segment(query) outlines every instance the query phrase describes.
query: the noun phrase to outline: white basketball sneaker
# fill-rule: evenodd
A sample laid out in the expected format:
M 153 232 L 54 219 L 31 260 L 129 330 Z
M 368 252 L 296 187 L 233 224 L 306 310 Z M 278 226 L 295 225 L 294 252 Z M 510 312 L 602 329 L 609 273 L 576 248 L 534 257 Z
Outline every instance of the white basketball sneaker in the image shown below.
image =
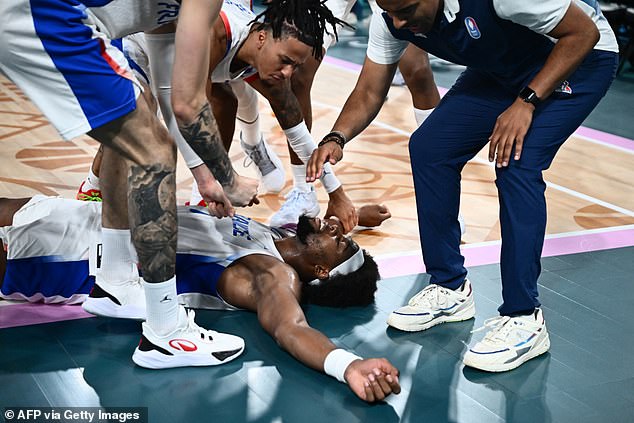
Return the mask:
M 145 368 L 154 369 L 194 366 L 208 366 L 224 364 L 236 358 L 244 351 L 245 345 L 244 340 L 240 337 L 204 329 L 196 324 L 194 311 L 185 311 L 184 307 L 180 306 L 177 327 L 170 334 L 163 336 L 157 335 L 145 321 L 142 325 L 142 338 L 132 357 L 133 361 L 138 365 Z
M 115 285 L 110 283 L 101 277 L 97 277 L 96 282 L 84 303 L 82 304 L 82 308 L 87 312 L 98 316 L 142 320 L 146 320 L 146 311 L 145 294 L 141 278 L 139 277 L 129 281 L 122 285 Z
M 470 281 L 466 279 L 462 286 L 455 291 L 436 284 L 430 284 L 410 299 L 407 305 L 392 312 L 388 317 L 387 324 L 395 328 L 405 331 L 422 331 L 441 323 L 463 321 L 474 317 L 475 311 L 473 292 Z
M 309 217 L 315 217 L 320 213 L 320 208 L 314 188 L 311 184 L 310 191 L 304 191 L 295 187 L 285 196 L 286 202 L 281 206 L 280 210 L 273 215 L 270 220 L 270 226 L 275 227 L 282 227 L 288 224 L 297 224 L 300 215 L 306 215 Z
M 241 138 L 240 144 L 247 157 L 245 157 L 244 166 L 248 167 L 251 163 L 255 163 L 256 167 L 256 171 L 261 182 L 262 187 L 269 193 L 279 193 L 283 188 L 285 184 L 285 172 L 282 162 L 279 157 L 274 151 L 266 142 L 263 137 L 255 147 L 244 143 Z
M 466 352 L 463 362 L 467 366 L 490 372 L 501 372 L 513 369 L 529 360 L 547 352 L 550 346 L 550 341 L 541 309 L 536 309 L 532 315 L 512 317 L 503 316 L 487 319 L 483 327 L 475 330 L 490 329 L 482 341 L 478 342 Z

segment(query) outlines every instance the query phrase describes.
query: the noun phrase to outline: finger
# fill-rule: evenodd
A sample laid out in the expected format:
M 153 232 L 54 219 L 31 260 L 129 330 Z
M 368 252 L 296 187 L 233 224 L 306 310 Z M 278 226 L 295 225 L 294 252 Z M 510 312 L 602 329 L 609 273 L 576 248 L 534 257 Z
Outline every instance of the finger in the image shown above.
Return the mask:
M 375 400 L 382 400 L 385 396 L 385 395 L 379 384 L 376 376 L 372 373 L 371 372 L 368 376 L 374 396 Z
M 365 399 L 365 401 L 370 402 L 374 402 L 375 400 L 374 394 L 369 381 L 365 379 L 364 383 Z
M 398 382 L 398 378 L 395 377 L 390 374 L 389 373 L 386 377 L 386 381 L 387 381 L 390 387 L 391 391 L 395 394 L 399 394 L 401 390 L 401 388 Z
M 507 167 L 510 161 L 510 158 L 511 154 L 515 141 L 515 135 L 510 135 L 505 145 L 503 150 L 502 165 L 503 167 Z
M 495 151 L 497 144 L 499 140 L 498 128 L 499 128 L 497 120 L 489 140 L 490 144 L 489 145 L 489 149 L 488 158 L 490 162 L 493 162 L 495 158 Z
M 386 374 L 382 372 L 378 369 L 374 369 L 374 372 L 377 377 L 377 380 L 380 387 L 385 396 L 389 395 L 392 391 L 392 390 L 389 383 L 387 382 L 386 378 Z
M 505 137 L 501 139 L 497 147 L 496 167 L 500 168 L 503 167 L 505 150 L 507 149 L 508 144 L 512 144 L 512 140 L 510 135 L 506 135 Z
M 516 137 L 515 150 L 514 160 L 519 160 L 521 157 L 524 139 L 524 135 Z
M 211 215 L 217 217 L 219 216 L 219 212 L 215 202 L 211 201 L 210 201 L 208 202 L 207 203 L 207 207 Z

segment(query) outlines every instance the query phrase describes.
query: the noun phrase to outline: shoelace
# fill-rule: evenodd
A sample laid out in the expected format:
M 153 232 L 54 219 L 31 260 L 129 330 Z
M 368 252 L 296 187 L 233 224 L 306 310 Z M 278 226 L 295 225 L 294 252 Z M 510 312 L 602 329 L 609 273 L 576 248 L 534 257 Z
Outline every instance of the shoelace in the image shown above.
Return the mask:
M 208 330 L 203 328 L 199 326 L 195 323 L 195 311 L 191 310 L 186 311 L 188 320 L 187 325 L 184 330 L 185 332 L 196 333 L 200 334 L 201 340 L 213 341 L 213 337 L 214 331 Z
M 280 209 L 280 211 L 289 209 L 294 207 L 294 203 L 295 203 L 302 198 L 299 197 L 304 197 L 305 194 L 309 194 L 311 192 L 304 192 L 300 190 L 296 189 L 292 189 L 290 192 L 285 195 L 285 200 L 286 200 L 282 205 Z
M 432 307 L 436 306 L 440 304 L 441 294 L 448 294 L 448 291 L 440 286 L 435 284 L 431 284 L 410 299 L 411 300 L 407 303 L 411 306 L 418 306 L 424 304 Z
M 258 167 L 263 175 L 268 173 L 275 169 L 275 166 L 272 162 L 266 150 L 263 140 L 261 140 L 256 146 L 252 146 L 244 144 L 243 145 L 246 156 L 243 161 L 243 165 L 245 168 L 250 166 L 254 162 Z
M 518 325 L 508 324 L 513 321 L 511 317 L 507 316 L 497 316 L 486 320 L 482 326 L 470 332 L 473 333 L 478 332 L 488 328 L 491 329 L 484 338 L 484 341 L 488 341 L 494 343 L 504 343 L 508 342 L 508 336 L 512 330 L 517 328 Z M 538 334 L 539 330 L 530 328 L 525 325 L 521 325 L 521 330 L 534 334 Z

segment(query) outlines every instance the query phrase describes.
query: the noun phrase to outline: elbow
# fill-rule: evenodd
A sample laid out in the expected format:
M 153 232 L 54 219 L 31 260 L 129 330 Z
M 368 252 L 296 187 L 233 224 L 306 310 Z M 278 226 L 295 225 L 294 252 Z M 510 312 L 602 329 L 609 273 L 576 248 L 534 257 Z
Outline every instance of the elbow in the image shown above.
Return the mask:
M 205 103 L 206 102 L 195 99 L 188 99 L 180 98 L 174 95 L 173 95 L 171 101 L 174 115 L 179 126 L 187 125 L 195 121 Z

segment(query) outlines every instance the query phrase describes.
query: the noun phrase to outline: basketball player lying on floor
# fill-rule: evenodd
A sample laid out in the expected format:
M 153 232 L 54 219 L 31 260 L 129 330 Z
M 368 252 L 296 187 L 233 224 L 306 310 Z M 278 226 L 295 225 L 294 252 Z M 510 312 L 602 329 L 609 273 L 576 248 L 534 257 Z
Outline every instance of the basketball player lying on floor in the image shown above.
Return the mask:
M 242 309 L 256 312 L 261 326 L 293 357 L 313 369 L 324 372 L 347 384 L 358 397 L 369 402 L 380 400 L 391 393 L 399 393 L 398 370 L 385 358 L 364 359 L 337 347 L 323 334 L 309 326 L 299 302 L 339 307 L 364 306 L 373 303 L 379 273 L 375 261 L 348 236 L 344 236 L 339 220 L 301 217 L 295 233 L 270 227 L 242 215 L 221 219 L 211 216 L 205 207 L 178 206 L 179 230 L 176 273 L 179 301 L 190 307 L 207 308 Z M 92 286 L 100 235 L 101 203 L 77 201 L 55 197 L 36 196 L 30 199 L 0 199 L 0 235 L 6 248 L 0 255 L 1 292 L 3 298 L 33 301 L 76 303 L 85 300 Z M 121 306 L 111 295 L 94 293 L 83 305 L 95 314 L 126 318 L 145 319 L 144 299 Z M 149 368 L 162 361 L 160 356 L 186 354 L 163 341 L 158 345 L 150 341 L 146 326 L 139 348 L 148 351 L 140 365 Z M 359 210 L 360 221 L 367 226 L 375 226 L 391 216 L 383 206 L 367 206 Z M 214 354 L 222 364 L 224 351 L 220 350 Z

